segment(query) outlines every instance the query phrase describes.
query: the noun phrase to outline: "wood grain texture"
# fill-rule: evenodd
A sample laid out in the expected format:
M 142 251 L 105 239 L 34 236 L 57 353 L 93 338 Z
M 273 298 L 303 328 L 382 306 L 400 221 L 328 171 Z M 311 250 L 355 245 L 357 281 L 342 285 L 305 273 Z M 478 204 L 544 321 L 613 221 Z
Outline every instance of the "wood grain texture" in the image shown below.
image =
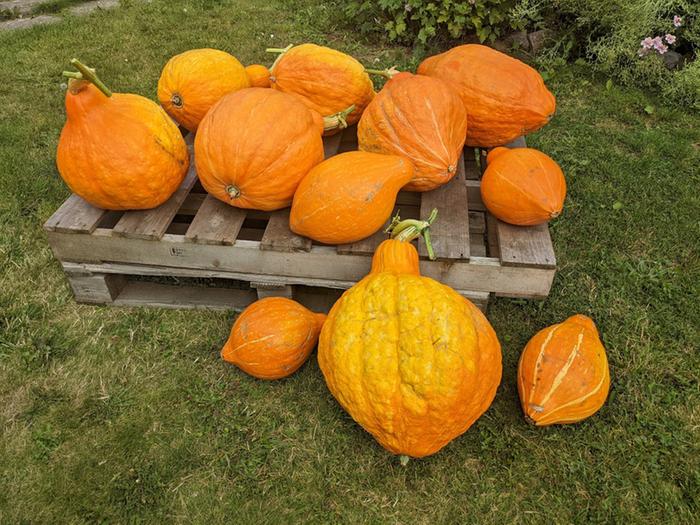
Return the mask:
M 185 238 L 193 243 L 210 244 L 233 245 L 246 217 L 246 211 L 226 204 L 213 197 L 209 194 L 202 204 L 185 234 Z
M 265 229 L 260 245 L 260 250 L 266 250 L 286 252 L 310 251 L 313 242 L 308 238 L 297 235 L 290 230 L 289 223 L 289 217 L 290 211 L 288 207 L 287 209 L 279 210 L 271 213 L 269 221 Z
M 45 231 L 54 231 L 66 233 L 79 233 L 88 234 L 93 232 L 101 220 L 108 212 L 108 211 L 93 206 L 76 194 L 72 194 L 44 224 Z

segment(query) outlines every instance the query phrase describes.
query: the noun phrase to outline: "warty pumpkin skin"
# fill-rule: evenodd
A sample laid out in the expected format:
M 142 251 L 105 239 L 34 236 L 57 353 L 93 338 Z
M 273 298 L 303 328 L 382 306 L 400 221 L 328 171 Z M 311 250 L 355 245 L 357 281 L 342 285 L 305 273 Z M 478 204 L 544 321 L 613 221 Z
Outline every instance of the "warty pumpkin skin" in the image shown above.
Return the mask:
M 263 210 L 275 210 L 289 206 L 298 184 L 311 168 L 322 161 L 324 157 L 322 137 L 324 122 L 320 115 L 310 110 L 295 97 L 274 90 L 261 88 L 246 88 L 225 96 L 213 107 L 202 121 L 195 139 L 195 160 L 200 182 L 209 193 L 220 200 L 236 207 Z
M 540 74 L 528 65 L 503 53 L 479 44 L 469 44 L 455 47 L 443 53 L 425 59 L 419 66 L 417 73 L 439 78 L 453 87 L 462 99 L 469 119 L 466 141 L 467 146 L 490 147 L 507 144 L 518 137 L 541 128 L 550 120 L 555 111 L 555 98 L 546 87 Z
M 271 87 L 270 80 L 270 72 L 267 67 L 259 64 L 254 64 L 246 67 L 245 70 L 248 76 L 251 87 L 258 87 L 267 88 Z
M 291 375 L 304 364 L 316 345 L 321 328 L 326 318 L 325 314 L 312 312 L 297 302 L 283 297 L 268 297 L 254 302 L 239 315 L 232 328 L 230 336 L 221 352 L 222 358 L 235 365 L 248 374 L 260 379 L 279 379 Z
M 507 223 L 524 226 L 542 224 L 560 215 L 562 211 L 566 195 L 566 181 L 558 164 L 546 154 L 532 148 L 518 148 L 512 149 L 497 147 L 489 152 L 487 159 L 487 167 L 482 178 L 480 190 L 483 203 L 493 215 Z
M 139 95 L 113 93 L 94 75 L 94 71 L 74 59 L 71 63 L 82 73 L 65 72 L 66 77 L 71 75 L 65 101 L 67 119 L 60 136 L 57 149 L 57 167 L 60 175 L 72 191 L 94 206 L 109 210 L 133 210 L 154 208 L 166 201 L 179 187 L 189 167 L 189 154 L 183 138 L 177 127 L 156 103 Z
M 310 108 L 325 116 L 334 115 L 353 105 L 355 109 L 346 117 L 348 126 L 356 123 L 367 105 L 374 96 L 374 88 L 371 80 L 361 63 L 349 55 L 333 49 L 313 44 L 304 44 L 285 49 L 268 49 L 268 51 L 281 53 L 271 68 L 271 84 L 273 89 L 297 96 Z
M 172 57 L 165 65 L 158 83 L 158 99 L 168 114 L 181 125 L 190 131 L 195 131 L 204 116 L 213 105 L 226 94 L 250 86 L 250 82 L 244 66 L 233 56 L 223 51 L 207 48 L 190 50 Z
M 398 191 L 413 177 L 413 167 L 409 161 L 400 156 L 353 151 L 331 157 L 314 167 L 304 178 L 295 193 L 290 215 L 290 227 L 293 232 L 326 244 L 346 244 L 368 237 L 380 229 L 391 215 Z
M 393 231 L 401 231 L 397 237 L 383 242 L 375 252 L 370 273 L 342 295 L 330 311 L 319 340 L 318 360 L 329 390 L 345 410 L 386 449 L 395 454 L 414 457 L 424 457 L 435 453 L 470 427 L 490 406 L 501 378 L 501 355 L 499 342 L 489 322 L 473 304 L 450 288 L 434 280 L 420 275 L 417 251 L 409 241 L 411 236 L 401 222 Z
M 411 160 L 415 169 L 414 179 L 404 188 L 413 191 L 428 191 L 447 183 L 457 172 L 457 164 L 463 148 L 467 129 L 467 115 L 461 100 L 454 91 L 439 79 L 403 72 L 392 77 L 365 110 L 358 124 L 358 143 L 361 150 L 380 153 L 402 155 Z
M 527 344 L 520 358 L 518 369 L 518 387 L 522 408 L 528 421 L 538 426 L 572 423 L 585 419 L 599 410 L 606 400 L 609 391 L 610 377 L 606 353 L 594 323 L 588 316 L 574 315 L 563 322 L 546 328 L 537 333 Z

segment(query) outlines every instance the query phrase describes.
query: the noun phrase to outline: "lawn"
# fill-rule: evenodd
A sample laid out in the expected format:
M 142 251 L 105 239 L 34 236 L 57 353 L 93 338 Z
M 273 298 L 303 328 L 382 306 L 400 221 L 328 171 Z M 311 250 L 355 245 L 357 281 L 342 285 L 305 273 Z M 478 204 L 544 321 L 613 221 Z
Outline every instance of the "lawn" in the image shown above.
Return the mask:
M 700 175 L 700 115 L 669 107 L 645 93 L 607 84 L 581 65 L 558 69 L 548 82 L 558 101 L 557 115 L 548 126 L 528 139 L 560 163 L 570 184 L 565 213 L 550 225 L 559 267 L 550 297 L 544 301 L 495 299 L 488 314 L 503 344 L 504 376 L 493 406 L 470 430 L 433 457 L 402 466 L 344 413 L 326 388 L 314 357 L 292 378 L 275 382 L 256 381 L 221 361 L 218 354 L 235 315 L 231 312 L 108 309 L 76 305 L 40 226 L 69 194 L 53 166 L 55 147 L 64 118 L 61 72 L 75 55 L 94 67 L 111 88 L 153 97 L 161 67 L 171 55 L 196 46 L 230 50 L 245 63 L 272 61 L 263 49 L 311 40 L 350 52 L 367 64 L 414 66 L 420 58 L 405 49 L 368 42 L 336 22 L 335 8 L 307 0 L 164 1 L 126 2 L 118 9 L 26 31 L 0 34 L 0 208 L 0 523 L 164 522 L 231 523 L 697 523 L 700 501 L 700 332 Z M 540 429 L 525 424 L 518 405 L 515 372 L 520 351 L 533 333 L 578 311 L 595 318 L 608 351 L 612 375 L 611 396 L 601 412 L 581 424 Z

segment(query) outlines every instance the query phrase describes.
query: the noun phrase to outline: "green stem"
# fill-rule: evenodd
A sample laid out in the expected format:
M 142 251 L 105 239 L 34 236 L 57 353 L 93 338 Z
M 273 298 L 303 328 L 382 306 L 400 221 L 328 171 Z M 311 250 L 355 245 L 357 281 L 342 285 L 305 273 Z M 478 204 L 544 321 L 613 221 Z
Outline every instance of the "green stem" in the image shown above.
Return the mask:
M 269 69 L 272 72 L 274 68 L 279 61 L 284 55 L 288 51 L 293 47 L 293 43 L 284 48 L 267 48 L 265 52 L 272 53 L 279 53 L 275 60 Z
M 401 466 L 403 466 L 405 467 L 408 463 L 410 459 L 409 456 L 405 455 L 400 455 L 399 457 Z
M 437 218 L 438 210 L 433 208 L 427 220 L 406 219 L 402 221 L 398 213 L 392 220 L 392 222 L 385 232 L 390 234 L 392 238 L 400 241 L 409 242 L 421 236 L 423 237 L 430 260 L 435 260 L 435 256 L 433 248 L 429 228 Z
M 347 116 L 355 110 L 355 105 L 351 105 L 346 109 L 335 114 L 323 117 L 324 125 L 324 131 L 329 131 L 337 129 L 343 129 L 348 127 L 347 120 Z
M 364 69 L 368 74 L 372 74 L 382 76 L 387 79 L 390 79 L 397 74 L 401 72 L 395 68 L 397 66 L 391 66 L 393 67 L 381 70 L 369 68 Z
M 70 78 L 88 81 L 97 87 L 105 96 L 110 97 L 112 96 L 112 92 L 99 78 L 96 74 L 94 69 L 87 66 L 76 59 L 72 59 L 70 62 L 79 72 L 64 71 L 62 75 Z

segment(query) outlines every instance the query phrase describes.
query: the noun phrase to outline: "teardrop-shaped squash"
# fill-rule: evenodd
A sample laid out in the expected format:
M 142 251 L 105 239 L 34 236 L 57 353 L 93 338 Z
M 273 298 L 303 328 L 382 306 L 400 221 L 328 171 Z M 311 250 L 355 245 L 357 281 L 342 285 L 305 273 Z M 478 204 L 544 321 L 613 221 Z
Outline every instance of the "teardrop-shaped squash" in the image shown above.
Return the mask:
M 248 76 L 251 87 L 260 87 L 267 88 L 271 87 L 270 80 L 270 71 L 263 65 L 257 64 L 253 64 L 246 67 L 245 69 Z
M 279 379 L 291 375 L 305 363 L 317 342 L 320 330 L 326 318 L 325 314 L 312 312 L 297 302 L 283 297 L 270 297 L 256 301 L 245 309 L 237 318 L 232 328 L 230 336 L 221 352 L 222 358 L 235 365 L 248 374 L 261 379 Z
M 467 115 L 461 100 L 454 91 L 439 79 L 403 72 L 392 77 L 368 106 L 358 123 L 358 142 L 360 150 L 406 156 L 415 167 L 414 179 L 404 188 L 412 191 L 429 191 L 451 180 L 457 172 L 457 164 L 463 148 L 467 129 Z
M 518 388 L 522 408 L 528 421 L 538 426 L 578 422 L 592 415 L 602 407 L 608 395 L 610 379 L 607 357 L 594 323 L 588 316 L 574 315 L 563 322 L 543 329 L 530 339 L 522 353 L 518 368 Z
M 346 244 L 368 237 L 380 229 L 390 217 L 398 191 L 412 178 L 413 168 L 409 161 L 400 156 L 354 151 L 334 156 L 317 165 L 305 176 L 295 194 L 290 215 L 290 229 L 296 233 L 326 244 Z
M 502 221 L 516 225 L 535 225 L 544 223 L 560 215 L 563 208 L 566 195 L 566 181 L 558 164 L 546 154 L 531 148 L 511 148 L 497 147 L 489 152 L 487 159 L 487 167 L 481 180 L 481 195 L 483 203 L 491 213 Z

